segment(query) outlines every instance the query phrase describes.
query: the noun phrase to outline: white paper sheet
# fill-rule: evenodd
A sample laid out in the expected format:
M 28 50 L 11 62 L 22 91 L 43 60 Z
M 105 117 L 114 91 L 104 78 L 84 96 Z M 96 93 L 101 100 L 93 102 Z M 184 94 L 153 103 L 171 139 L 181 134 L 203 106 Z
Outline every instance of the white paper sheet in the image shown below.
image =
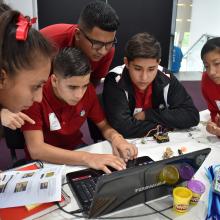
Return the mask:
M 58 167 L 48 168 L 44 168 L 35 170 L 25 171 L 11 171 L 0 173 L 0 208 L 13 207 L 27 205 L 35 203 L 44 203 L 53 201 L 57 201 L 61 200 L 62 173 L 64 166 L 60 166 Z

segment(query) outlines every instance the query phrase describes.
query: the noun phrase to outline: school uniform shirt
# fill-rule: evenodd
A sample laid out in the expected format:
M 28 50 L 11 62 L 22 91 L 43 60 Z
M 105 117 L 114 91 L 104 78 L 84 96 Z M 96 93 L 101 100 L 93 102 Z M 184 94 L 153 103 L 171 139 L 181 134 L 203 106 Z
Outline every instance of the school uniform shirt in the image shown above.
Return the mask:
M 44 143 L 50 144 L 54 146 L 72 150 L 75 147 L 80 145 L 84 143 L 82 139 L 82 134 L 80 128 L 87 118 L 87 117 L 91 119 L 94 123 L 98 123 L 104 120 L 105 116 L 97 98 L 94 87 L 90 83 L 82 99 L 75 106 L 69 105 L 58 99 L 54 94 L 53 89 L 51 83 L 51 78 L 49 78 L 43 89 L 43 98 L 41 103 L 35 103 L 29 109 L 24 111 L 24 113 L 30 116 L 35 122 L 35 124 L 31 124 L 26 122 L 22 128 L 23 131 L 32 130 L 42 130 L 44 137 Z
M 134 116 L 137 113 L 144 111 L 150 108 L 152 108 L 152 84 L 149 85 L 145 91 L 141 91 L 132 81 L 133 90 L 134 88 L 135 103 Z
M 78 24 L 55 24 L 46 27 L 40 30 L 40 32 L 54 44 L 57 49 L 60 49 L 66 47 L 74 47 L 75 43 L 75 38 L 76 28 L 78 28 Z M 113 59 L 115 51 L 115 50 L 114 46 L 101 60 L 95 62 L 95 61 L 90 60 L 92 70 L 91 77 L 92 81 L 93 79 L 95 80 L 103 78 L 107 75 L 108 71 Z
M 202 93 L 207 103 L 209 111 L 210 111 L 211 118 L 214 123 L 215 120 L 215 116 L 216 118 L 217 113 L 220 113 L 220 85 L 215 84 L 209 77 L 207 73 L 208 72 L 204 72 L 202 78 L 201 86 L 202 88 Z

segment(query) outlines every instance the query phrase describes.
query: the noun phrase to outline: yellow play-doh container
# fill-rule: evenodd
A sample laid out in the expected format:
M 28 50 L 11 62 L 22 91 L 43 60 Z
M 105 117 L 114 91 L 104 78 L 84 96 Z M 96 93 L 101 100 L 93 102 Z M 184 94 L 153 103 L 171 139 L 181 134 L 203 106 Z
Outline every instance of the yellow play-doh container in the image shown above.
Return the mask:
M 180 213 L 184 213 L 188 211 L 189 203 L 192 196 L 192 191 L 185 187 L 175 187 L 173 191 L 173 208 L 176 212 Z

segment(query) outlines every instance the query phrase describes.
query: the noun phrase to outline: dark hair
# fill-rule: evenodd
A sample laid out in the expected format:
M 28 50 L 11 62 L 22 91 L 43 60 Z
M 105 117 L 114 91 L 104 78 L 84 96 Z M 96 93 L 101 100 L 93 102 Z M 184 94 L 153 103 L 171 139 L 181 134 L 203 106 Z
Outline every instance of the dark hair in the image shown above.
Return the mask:
M 6 4 L 0 1 L 0 15 L 4 12 L 8 10 L 13 10 L 10 8 L 11 7 Z
M 88 74 L 91 72 L 91 68 L 90 63 L 88 59 L 85 55 L 80 49 L 76 48 L 69 47 L 61 50 L 60 51 L 55 57 L 53 63 L 53 69 L 55 74 L 58 74 L 64 77 L 65 78 L 75 76 L 83 76 Z
M 206 53 L 207 55 L 207 53 L 215 50 L 218 51 L 220 54 L 220 37 L 216 37 L 216 38 L 209 39 L 205 44 L 202 49 L 201 52 L 201 57 L 202 61 L 203 59 Z
M 52 57 L 53 49 L 51 45 L 42 35 L 42 34 L 33 28 L 30 27 L 28 32 L 27 39 L 23 41 L 16 40 L 16 34 L 17 24 L 18 18 L 20 14 L 18 11 L 10 10 L 6 10 L 8 11 L 3 12 L 0 18 L 0 74 L 4 70 L 11 76 L 15 75 L 19 70 L 26 69 L 32 69 L 36 67 L 37 61 L 41 58 Z
M 136 58 L 154 58 L 158 60 L 158 62 L 161 57 L 161 48 L 160 44 L 153 36 L 148 33 L 144 32 L 145 33 L 139 33 L 135 35 L 126 43 L 125 50 L 125 57 L 127 57 L 128 61 L 131 61 L 135 59 Z
M 119 20 L 118 16 L 113 8 L 108 4 L 102 1 L 94 1 L 85 6 L 85 7 L 82 11 L 79 18 L 79 25 L 82 29 L 86 31 L 90 31 L 95 27 L 97 27 L 105 31 L 112 32 L 116 31 L 118 28 L 119 24 Z

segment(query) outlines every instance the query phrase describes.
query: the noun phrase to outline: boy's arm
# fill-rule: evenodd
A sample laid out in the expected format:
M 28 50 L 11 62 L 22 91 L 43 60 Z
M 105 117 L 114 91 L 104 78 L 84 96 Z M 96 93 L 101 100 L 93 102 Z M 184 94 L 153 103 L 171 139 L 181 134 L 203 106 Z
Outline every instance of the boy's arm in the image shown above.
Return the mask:
M 152 122 L 163 125 L 168 128 L 170 128 L 185 129 L 190 127 L 195 126 L 199 123 L 199 113 L 194 104 L 191 97 L 190 96 L 187 92 L 186 90 L 180 82 L 171 73 L 170 77 L 170 81 L 167 99 L 167 102 L 168 106 L 164 106 L 161 110 L 159 105 L 157 108 L 152 108 L 145 110 L 145 119 Z
M 29 131 L 24 131 L 24 135 L 27 147 L 32 159 L 37 159 L 45 161 L 52 163 L 62 164 L 75 165 L 82 165 L 90 167 L 95 169 L 102 170 L 107 173 L 111 173 L 107 166 L 110 166 L 117 170 L 125 169 L 125 165 L 124 161 L 120 158 L 116 156 L 109 154 L 95 154 L 82 151 L 73 151 L 60 148 L 51 145 L 44 142 L 43 134 L 41 130 L 27 130 Z
M 116 130 L 111 127 L 110 126 L 106 120 L 100 121 L 97 125 L 105 138 L 109 141 L 111 142 L 113 150 L 113 154 L 121 157 L 126 161 L 130 159 L 133 159 L 137 157 L 138 151 L 136 146 L 127 142 L 123 137 L 123 136 L 119 134 Z

